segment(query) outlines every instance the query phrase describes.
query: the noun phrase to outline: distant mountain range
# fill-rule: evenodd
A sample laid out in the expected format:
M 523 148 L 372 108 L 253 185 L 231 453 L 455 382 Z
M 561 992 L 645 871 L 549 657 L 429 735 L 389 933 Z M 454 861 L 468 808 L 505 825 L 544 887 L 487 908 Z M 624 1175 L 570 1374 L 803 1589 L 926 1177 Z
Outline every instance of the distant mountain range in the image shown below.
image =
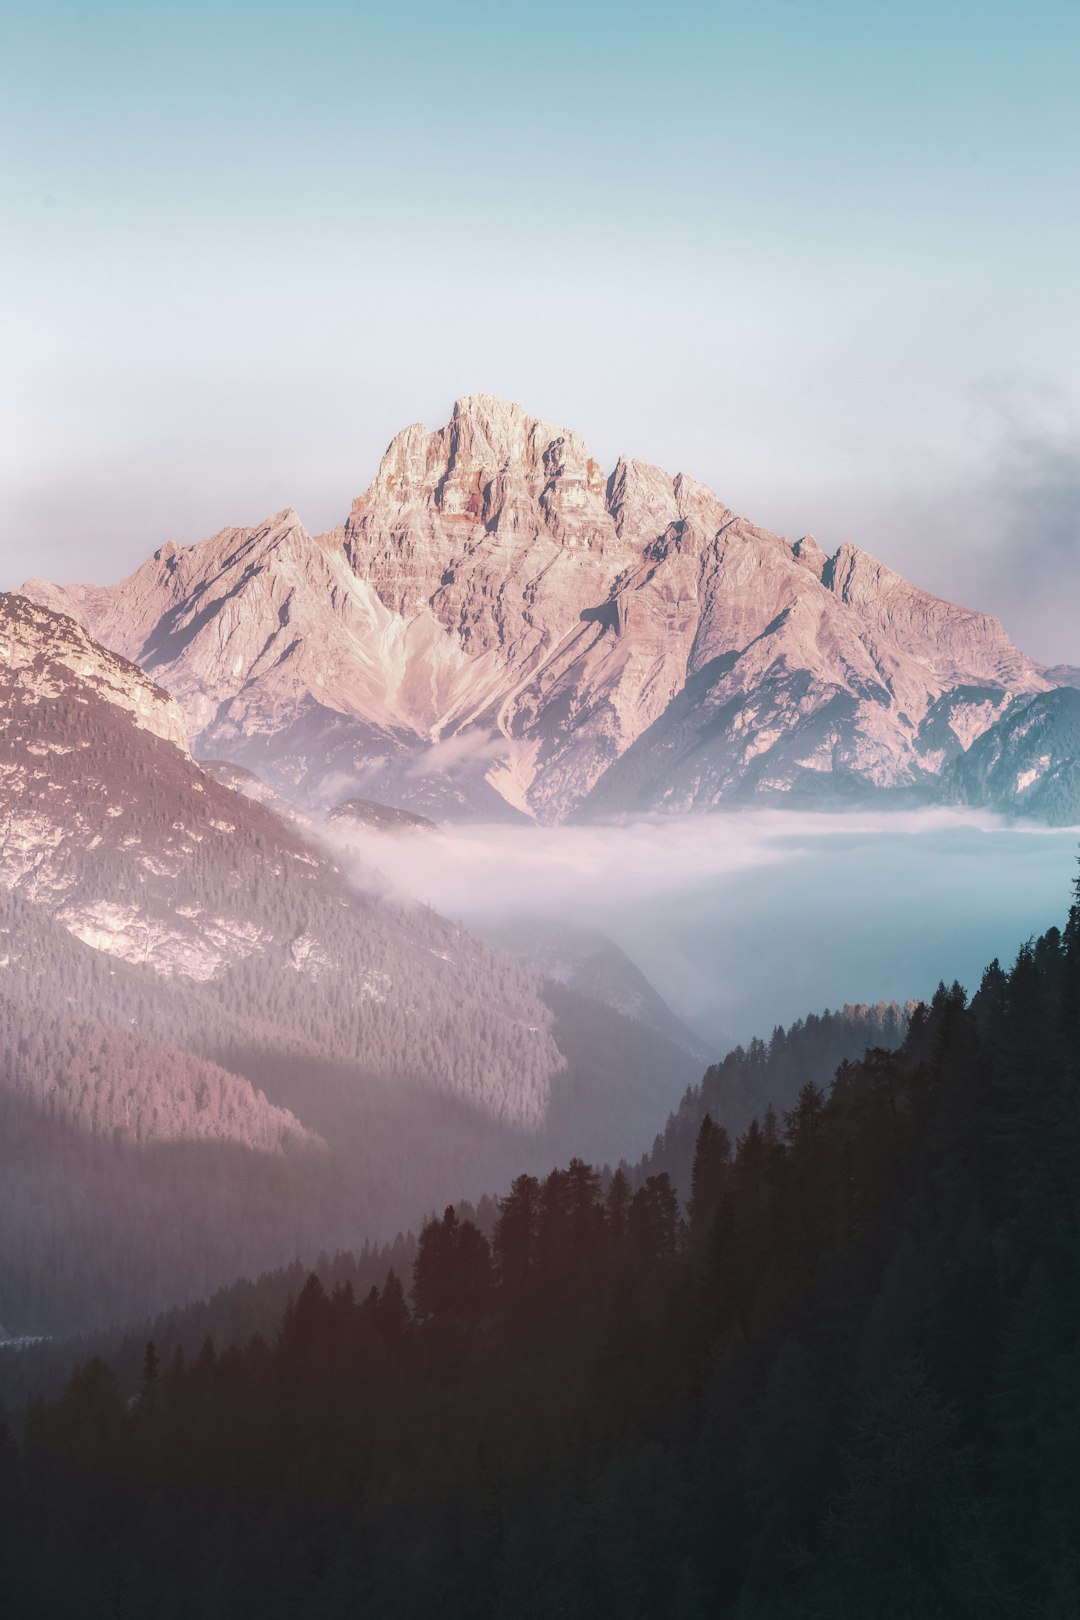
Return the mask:
M 606 475 L 576 433 L 533 419 L 516 404 L 478 394 L 459 400 L 445 429 L 407 428 L 392 441 L 373 482 L 338 530 L 313 538 L 292 510 L 186 548 L 168 544 L 121 584 L 60 586 L 30 580 L 23 594 L 75 618 L 102 644 L 141 666 L 179 702 L 195 754 L 254 770 L 275 789 L 310 805 L 363 798 L 440 819 L 540 819 L 710 808 L 731 803 L 975 802 L 1063 821 L 1078 818 L 1075 668 L 1043 669 L 1016 649 L 996 620 L 929 595 L 851 544 L 827 556 L 809 535 L 791 543 L 735 515 L 703 484 L 624 457 Z M 1038 726 L 1037 753 L 1017 742 Z

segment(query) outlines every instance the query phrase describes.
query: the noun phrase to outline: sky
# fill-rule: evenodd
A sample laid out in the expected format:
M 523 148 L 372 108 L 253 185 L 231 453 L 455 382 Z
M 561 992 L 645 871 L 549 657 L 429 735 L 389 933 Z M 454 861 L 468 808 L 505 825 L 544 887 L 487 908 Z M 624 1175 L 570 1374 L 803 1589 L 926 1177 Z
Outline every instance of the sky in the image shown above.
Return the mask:
M 489 3 L 165 4 L 42 0 L 0 10 L 0 588 L 34 574 L 66 581 L 119 578 L 169 538 L 184 543 L 293 505 L 313 532 L 341 522 L 394 432 L 414 419 L 441 426 L 455 396 L 491 390 L 581 432 L 605 466 L 623 451 L 705 480 L 736 510 L 791 537 L 813 531 L 827 549 L 852 539 L 937 592 L 996 613 L 1033 657 L 1080 664 L 1080 97 L 1080 8 L 1071 3 L 835 0 Z

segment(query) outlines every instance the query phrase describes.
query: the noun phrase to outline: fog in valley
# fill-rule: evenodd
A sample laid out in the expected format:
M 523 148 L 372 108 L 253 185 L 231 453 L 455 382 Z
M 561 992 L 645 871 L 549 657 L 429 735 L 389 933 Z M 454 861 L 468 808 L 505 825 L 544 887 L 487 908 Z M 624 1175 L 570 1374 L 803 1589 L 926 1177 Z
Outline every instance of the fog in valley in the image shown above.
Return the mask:
M 478 927 L 522 913 L 602 930 L 627 952 L 681 1017 L 719 1049 L 828 1005 L 927 998 L 941 978 L 975 989 L 986 964 L 996 956 L 1010 963 L 1021 941 L 1064 918 L 1076 869 L 1077 831 L 1011 823 L 980 814 L 925 809 L 914 812 L 817 814 L 777 811 L 646 818 L 616 826 L 557 827 L 464 826 L 397 838 L 351 831 L 348 843 L 361 872 L 374 868 L 388 882 L 445 913 Z

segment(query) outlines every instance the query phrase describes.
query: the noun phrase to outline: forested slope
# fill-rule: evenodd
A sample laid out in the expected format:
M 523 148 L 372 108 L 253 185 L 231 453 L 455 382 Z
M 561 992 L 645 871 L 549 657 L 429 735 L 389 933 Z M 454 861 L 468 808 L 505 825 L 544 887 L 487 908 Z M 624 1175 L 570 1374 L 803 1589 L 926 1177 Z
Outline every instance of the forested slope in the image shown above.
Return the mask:
M 903 1040 L 915 1004 L 878 1003 L 874 1005 L 848 1004 L 834 1012 L 810 1013 L 787 1028 L 777 1025 L 768 1041 L 755 1037 L 747 1047 L 735 1046 L 720 1062 L 710 1065 L 699 1084 L 689 1088 L 634 1173 L 638 1183 L 647 1175 L 665 1171 L 677 1187 L 688 1188 L 698 1130 L 706 1114 L 723 1124 L 733 1139 L 757 1117 L 765 1121 L 771 1108 L 776 1115 L 790 1107 L 806 1082 L 827 1087 L 841 1062 L 858 1058 L 871 1046 L 894 1050 Z
M 150 1350 L 136 1400 L 126 1403 L 108 1366 L 92 1361 L 0 1445 L 2 1575 L 21 1615 L 59 1620 L 110 1615 L 276 1617 L 616 1617 L 861 1620 L 1066 1620 L 1080 1609 L 1076 1532 L 1080 1515 L 1080 890 L 1065 927 L 1023 946 L 1009 972 L 992 963 L 973 998 L 954 985 L 914 1014 L 902 1045 L 841 1066 L 828 1092 L 808 1081 L 784 1113 L 751 1123 L 735 1142 L 706 1115 L 698 1129 L 686 1223 L 666 1172 L 608 1183 L 580 1159 L 543 1180 L 521 1175 L 501 1203 L 491 1242 L 452 1211 L 424 1226 L 412 1271 L 412 1312 L 395 1281 L 363 1296 L 311 1280 L 284 1314 L 277 1336 L 160 1365 Z
M 303 825 L 217 780 L 190 758 L 177 705 L 140 670 L 95 643 L 74 621 L 10 594 L 0 597 L 0 1115 L 0 1322 L 9 1333 L 72 1333 L 199 1296 L 238 1274 L 326 1248 L 390 1239 L 427 1206 L 503 1184 L 522 1162 L 539 1169 L 573 1148 L 576 1117 L 587 1135 L 612 1114 L 609 1071 L 568 1065 L 536 973 L 426 908 L 394 897 L 374 873 L 346 875 Z M 637 1108 L 622 1108 L 617 1152 L 632 1150 L 643 1105 L 667 1109 L 686 1083 L 685 1053 L 652 1036 L 643 1051 L 630 1039 L 617 1077 Z M 568 1045 L 583 1042 L 566 1019 Z M 594 1076 L 609 1088 L 593 1099 Z

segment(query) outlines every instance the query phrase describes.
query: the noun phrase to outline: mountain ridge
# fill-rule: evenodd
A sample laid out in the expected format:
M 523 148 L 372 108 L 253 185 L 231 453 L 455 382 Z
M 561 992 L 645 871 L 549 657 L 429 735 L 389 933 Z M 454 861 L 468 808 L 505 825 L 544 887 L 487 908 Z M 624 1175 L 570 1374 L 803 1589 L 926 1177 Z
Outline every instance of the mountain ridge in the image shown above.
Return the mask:
M 626 456 L 606 475 L 579 435 L 533 418 L 519 406 L 484 393 L 461 398 L 441 430 L 413 423 L 392 438 L 372 482 L 337 529 L 312 537 L 290 507 L 251 529 L 228 528 L 193 547 L 165 546 L 119 585 L 61 587 L 30 580 L 25 593 L 78 619 L 94 637 L 145 668 L 184 708 L 194 751 L 258 771 L 273 787 L 317 803 L 362 796 L 439 818 L 565 820 L 569 815 L 647 809 L 708 809 L 750 796 L 785 801 L 845 783 L 859 793 L 941 798 L 945 769 L 1017 701 L 1049 690 L 1055 680 L 1014 647 L 997 619 L 934 597 L 850 543 L 827 555 L 810 535 L 791 543 L 735 514 L 705 485 Z

